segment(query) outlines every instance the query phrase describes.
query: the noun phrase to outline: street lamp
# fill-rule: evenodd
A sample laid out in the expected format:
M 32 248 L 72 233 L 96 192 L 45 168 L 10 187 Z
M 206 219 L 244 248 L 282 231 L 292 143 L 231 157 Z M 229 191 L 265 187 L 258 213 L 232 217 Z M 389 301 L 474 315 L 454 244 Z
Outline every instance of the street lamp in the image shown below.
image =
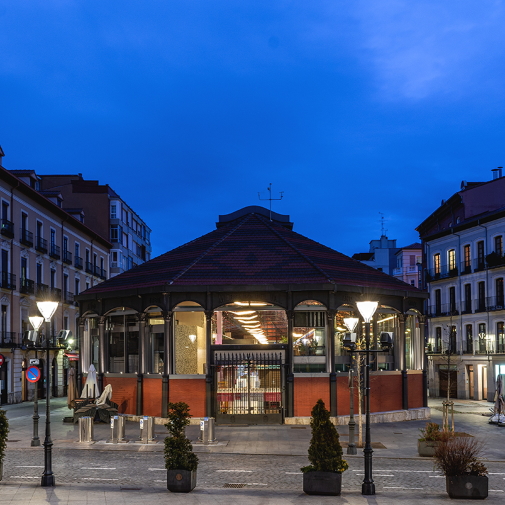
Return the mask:
M 33 435 L 31 443 L 31 446 L 36 447 L 40 446 L 40 440 L 38 434 L 38 423 L 40 417 L 38 413 L 38 383 L 34 383 L 34 402 L 33 425 Z M 35 332 L 39 332 L 38 331 L 44 320 L 44 318 L 40 316 L 32 316 L 28 318 Z M 36 352 L 36 358 L 37 356 L 37 350 Z
M 354 358 L 354 354 L 351 354 L 351 366 L 349 370 L 350 407 L 350 414 L 348 426 L 349 435 L 347 451 L 347 454 L 352 455 L 357 455 L 357 450 L 355 442 L 355 426 L 356 424 L 354 418 L 354 365 L 355 365 Z M 353 333 L 359 320 L 358 318 L 351 317 L 343 319 L 344 324 L 350 332 L 350 340 L 352 340 Z
M 37 306 L 46 323 L 46 425 L 44 445 L 44 471 L 41 480 L 41 487 L 50 487 L 55 486 L 55 482 L 54 475 L 52 471 L 52 443 L 50 431 L 50 386 L 51 380 L 50 373 L 50 321 L 58 306 L 58 302 L 44 301 L 37 302 Z
M 369 372 L 370 364 L 370 324 L 373 316 L 378 306 L 378 302 L 364 301 L 356 304 L 365 324 L 365 396 L 366 400 L 365 405 L 365 437 L 364 458 L 364 470 L 365 474 L 362 486 L 362 495 L 375 495 L 375 487 L 372 475 L 372 454 L 373 452 L 371 444 L 370 423 L 370 376 Z

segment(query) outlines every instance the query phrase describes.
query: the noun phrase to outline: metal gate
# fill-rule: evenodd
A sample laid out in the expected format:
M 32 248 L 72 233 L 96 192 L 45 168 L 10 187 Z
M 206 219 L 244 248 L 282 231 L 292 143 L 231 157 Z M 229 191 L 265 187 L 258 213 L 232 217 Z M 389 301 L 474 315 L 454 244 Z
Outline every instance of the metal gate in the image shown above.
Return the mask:
M 214 361 L 216 401 L 216 422 L 223 424 L 283 424 L 283 400 L 284 382 L 282 370 L 282 352 L 216 352 Z

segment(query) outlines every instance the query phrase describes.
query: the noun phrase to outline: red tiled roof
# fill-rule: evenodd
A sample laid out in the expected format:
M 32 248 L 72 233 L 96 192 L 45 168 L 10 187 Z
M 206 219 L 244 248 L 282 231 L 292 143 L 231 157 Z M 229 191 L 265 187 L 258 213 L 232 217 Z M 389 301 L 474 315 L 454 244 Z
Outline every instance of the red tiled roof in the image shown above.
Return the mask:
M 207 234 L 108 280 L 86 291 L 86 294 L 98 294 L 120 290 L 154 288 L 167 289 L 178 286 L 233 285 L 320 284 L 364 286 L 375 288 L 418 292 L 418 290 L 407 284 L 295 232 L 256 213 L 248 213 L 243 216 Z

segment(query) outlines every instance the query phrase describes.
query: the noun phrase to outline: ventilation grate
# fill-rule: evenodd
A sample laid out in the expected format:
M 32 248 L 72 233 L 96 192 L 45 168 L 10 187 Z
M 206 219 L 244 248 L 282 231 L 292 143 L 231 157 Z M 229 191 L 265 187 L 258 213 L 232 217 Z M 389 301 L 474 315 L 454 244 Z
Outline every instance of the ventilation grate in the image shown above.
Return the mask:
M 243 488 L 248 484 L 242 483 L 227 483 L 222 487 L 227 488 Z

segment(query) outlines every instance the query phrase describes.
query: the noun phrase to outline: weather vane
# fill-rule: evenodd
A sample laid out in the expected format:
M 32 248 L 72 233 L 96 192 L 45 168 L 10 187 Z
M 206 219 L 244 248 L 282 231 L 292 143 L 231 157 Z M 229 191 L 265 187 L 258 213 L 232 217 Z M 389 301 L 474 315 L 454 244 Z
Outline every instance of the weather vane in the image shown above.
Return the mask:
M 260 192 L 258 192 L 258 196 L 259 200 L 266 201 L 264 200 L 269 200 L 270 204 L 270 221 L 272 221 L 272 200 L 282 200 L 284 191 L 280 192 L 280 198 L 272 198 L 272 193 L 271 189 L 272 187 L 272 183 L 270 183 L 268 188 L 267 189 L 269 192 L 269 197 L 265 199 L 262 199 L 260 195 Z

